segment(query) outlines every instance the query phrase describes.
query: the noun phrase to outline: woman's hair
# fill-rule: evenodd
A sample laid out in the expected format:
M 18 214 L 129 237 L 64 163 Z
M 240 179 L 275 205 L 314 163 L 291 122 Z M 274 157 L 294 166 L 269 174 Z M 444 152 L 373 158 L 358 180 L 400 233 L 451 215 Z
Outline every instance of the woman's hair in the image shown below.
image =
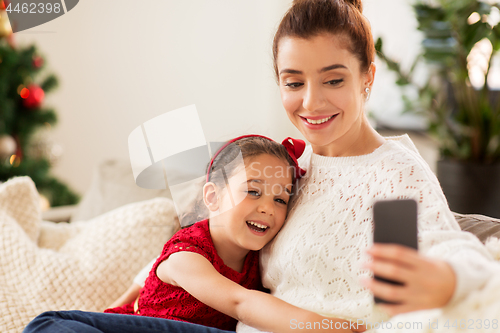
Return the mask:
M 279 82 L 279 75 L 277 65 L 278 49 L 278 45 L 281 39 L 285 37 L 295 37 L 307 39 L 326 33 L 343 36 L 347 37 L 346 44 L 348 50 L 357 57 L 361 64 L 360 68 L 361 72 L 367 72 L 371 64 L 374 60 L 375 52 L 374 44 L 370 26 L 368 21 L 362 14 L 362 4 L 361 0 L 295 0 L 289 10 L 285 13 L 275 34 L 273 44 L 273 62 L 276 75 Z
M 263 154 L 267 154 L 276 157 L 282 161 L 287 165 L 291 167 L 295 165 L 287 150 L 283 145 L 271 140 L 262 137 L 254 136 L 240 139 L 229 144 L 216 155 L 210 168 L 207 172 L 208 175 L 207 180 L 214 183 L 217 187 L 222 188 L 227 185 L 222 172 L 216 172 L 219 170 L 224 170 L 225 176 L 228 178 L 232 177 L 240 165 L 234 162 L 240 153 L 245 163 L 247 163 L 249 159 L 254 158 Z M 202 197 L 197 199 L 192 208 L 189 212 L 180 218 L 182 227 L 187 226 L 209 216 Z M 294 177 L 294 172 L 291 172 L 292 177 Z M 294 178 L 291 183 L 295 182 Z

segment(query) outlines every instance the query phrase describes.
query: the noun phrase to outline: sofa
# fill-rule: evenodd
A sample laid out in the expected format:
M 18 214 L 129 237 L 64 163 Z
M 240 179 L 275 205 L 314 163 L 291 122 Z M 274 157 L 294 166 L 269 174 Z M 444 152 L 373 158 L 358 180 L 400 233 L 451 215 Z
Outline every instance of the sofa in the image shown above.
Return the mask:
M 0 246 L 0 332 L 21 332 L 29 321 L 43 311 L 75 309 L 91 311 L 102 311 L 129 287 L 134 277 L 144 265 L 161 252 L 163 245 L 179 228 L 177 213 L 188 207 L 192 198 L 186 198 L 184 206 L 176 207 L 165 190 L 144 190 L 135 186 L 128 161 L 105 161 L 96 168 L 90 188 L 78 206 L 61 208 L 41 213 L 39 197 L 34 184 L 29 177 L 17 177 L 0 185 L 0 232 L 2 239 Z M 454 214 L 462 230 L 475 234 L 488 247 L 494 258 L 500 261 L 500 220 L 478 215 Z M 71 219 L 71 223 L 47 221 L 47 218 L 63 222 Z M 444 316 L 445 311 L 434 316 Z M 498 288 L 494 285 L 489 288 Z

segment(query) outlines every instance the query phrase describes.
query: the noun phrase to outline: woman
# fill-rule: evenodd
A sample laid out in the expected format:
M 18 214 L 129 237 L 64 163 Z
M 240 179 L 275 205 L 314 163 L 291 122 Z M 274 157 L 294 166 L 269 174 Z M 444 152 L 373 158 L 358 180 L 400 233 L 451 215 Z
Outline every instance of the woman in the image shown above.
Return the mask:
M 489 255 L 479 241 L 467 233 L 462 233 L 448 207 L 438 182 L 407 136 L 383 139 L 368 123 L 363 107 L 369 96 L 375 75 L 373 38 L 367 21 L 362 14 L 361 0 L 296 0 L 282 20 L 274 39 L 273 50 L 275 68 L 283 105 L 290 120 L 311 144 L 300 161 L 307 170 L 306 176 L 300 181 L 298 193 L 291 205 L 287 221 L 279 235 L 261 251 L 262 283 L 275 296 L 294 305 L 326 316 L 377 323 L 399 313 L 454 305 L 470 292 L 482 286 L 491 275 Z M 413 197 L 418 203 L 419 252 L 395 245 L 372 245 L 372 207 L 375 200 Z M 77 319 L 101 327 L 102 331 L 139 332 L 153 325 L 164 332 L 220 332 L 215 329 L 188 326 L 184 323 L 166 321 L 159 323 L 152 318 L 109 318 L 102 314 L 77 314 Z M 400 282 L 404 285 L 391 285 L 370 278 L 370 273 Z M 372 294 L 393 303 L 374 308 Z M 236 331 L 255 332 L 252 328 L 239 325 Z M 298 328 L 307 328 L 307 323 L 290 322 Z M 42 327 L 48 320 L 37 324 Z

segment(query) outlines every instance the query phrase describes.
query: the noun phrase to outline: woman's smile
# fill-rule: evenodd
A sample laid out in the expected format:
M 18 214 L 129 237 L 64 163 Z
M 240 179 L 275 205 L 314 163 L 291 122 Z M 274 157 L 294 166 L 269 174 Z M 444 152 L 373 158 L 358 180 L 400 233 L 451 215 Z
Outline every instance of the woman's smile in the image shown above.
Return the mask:
M 311 144 L 314 152 L 321 155 L 332 156 L 349 156 L 371 152 L 374 143 L 379 144 L 375 134 L 368 130 L 370 126 L 364 112 L 364 105 L 366 98 L 365 89 L 372 85 L 375 69 L 373 65 L 366 73 L 361 70 L 361 62 L 351 53 L 344 37 L 330 34 L 324 34 L 308 39 L 293 37 L 285 37 L 280 41 L 277 62 L 279 77 L 280 91 L 283 105 L 290 120 Z M 361 135 L 370 132 L 370 136 Z
M 314 130 L 318 130 L 326 128 L 336 119 L 339 114 L 338 112 L 337 114 L 326 116 L 299 116 L 302 120 L 307 128 Z

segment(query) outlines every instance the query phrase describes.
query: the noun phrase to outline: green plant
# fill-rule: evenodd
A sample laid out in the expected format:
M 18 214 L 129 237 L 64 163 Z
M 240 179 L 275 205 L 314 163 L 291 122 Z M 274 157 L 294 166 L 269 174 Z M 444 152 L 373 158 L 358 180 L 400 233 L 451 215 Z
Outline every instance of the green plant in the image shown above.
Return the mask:
M 476 0 L 438 0 L 430 1 L 418 0 L 413 6 L 418 23 L 418 29 L 423 32 L 422 51 L 409 70 L 403 70 L 398 63 L 384 53 L 381 39 L 377 39 L 376 46 L 379 56 L 397 76 L 397 85 L 414 88 L 418 93 L 418 99 L 412 99 L 405 93 L 403 97 L 407 110 L 425 114 L 429 122 L 429 132 L 438 139 L 440 153 L 443 158 L 477 162 L 487 164 L 500 162 L 500 91 L 491 89 L 488 79 L 493 62 L 500 48 L 500 4 Z M 478 67 L 473 58 L 479 45 L 485 46 L 491 50 L 491 54 L 483 55 L 484 65 Z M 414 70 L 423 64 L 430 75 L 424 84 L 417 84 Z M 482 72 L 483 83 L 480 76 L 477 81 L 477 72 Z M 474 80 L 471 80 L 471 72 L 475 70 Z

